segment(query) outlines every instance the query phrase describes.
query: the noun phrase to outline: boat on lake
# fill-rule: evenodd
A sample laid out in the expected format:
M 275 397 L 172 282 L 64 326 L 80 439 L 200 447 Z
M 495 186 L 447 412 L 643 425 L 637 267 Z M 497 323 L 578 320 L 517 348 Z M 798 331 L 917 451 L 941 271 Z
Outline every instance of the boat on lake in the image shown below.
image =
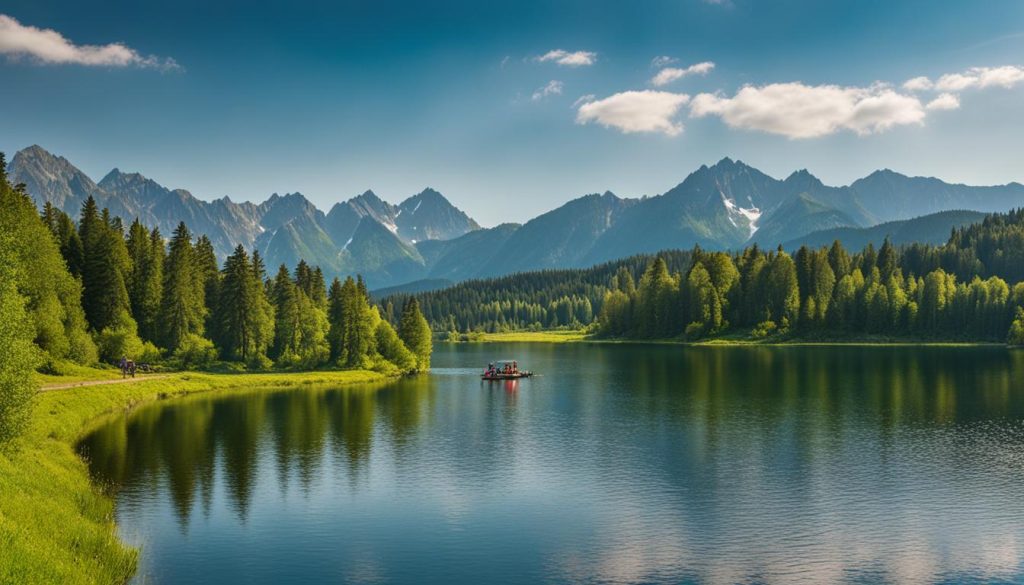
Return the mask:
M 503 360 L 490 363 L 485 371 L 481 376 L 483 380 L 507 380 L 532 377 L 533 373 L 529 371 L 519 369 L 517 361 L 513 360 Z

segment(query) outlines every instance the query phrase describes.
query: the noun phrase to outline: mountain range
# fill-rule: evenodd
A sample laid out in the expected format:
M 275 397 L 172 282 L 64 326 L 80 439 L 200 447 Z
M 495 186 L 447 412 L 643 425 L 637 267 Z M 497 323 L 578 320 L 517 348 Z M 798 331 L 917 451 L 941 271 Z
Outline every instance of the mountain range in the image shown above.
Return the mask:
M 988 187 L 949 184 L 934 178 L 911 177 L 883 169 L 843 187 L 827 186 L 805 169 L 779 180 L 741 162 L 726 158 L 711 166 L 702 166 L 662 195 L 625 199 L 610 192 L 582 196 L 524 223 L 484 228 L 430 187 L 396 205 L 383 200 L 370 191 L 338 203 L 325 214 L 300 193 L 274 194 L 261 203 L 235 202 L 226 197 L 205 201 L 182 189 L 169 189 L 139 174 L 112 170 L 97 183 L 63 157 L 35 145 L 15 153 L 7 169 L 13 183 L 23 183 L 38 205 L 48 202 L 76 217 L 89 195 L 123 219 L 137 218 L 168 236 L 181 220 L 195 233 L 208 235 L 221 258 L 239 244 L 263 253 L 268 266 L 293 265 L 300 259 L 321 266 L 328 276 L 361 273 L 372 287 L 389 287 L 421 280 L 454 281 L 539 269 L 581 267 L 635 254 L 699 245 L 708 249 L 737 249 L 752 243 L 768 246 L 829 238 L 883 237 L 909 219 L 939 214 L 906 228 L 920 241 L 945 240 L 951 228 L 977 216 L 939 213 L 954 210 L 993 212 L 1024 206 L 1024 185 L 1017 183 Z

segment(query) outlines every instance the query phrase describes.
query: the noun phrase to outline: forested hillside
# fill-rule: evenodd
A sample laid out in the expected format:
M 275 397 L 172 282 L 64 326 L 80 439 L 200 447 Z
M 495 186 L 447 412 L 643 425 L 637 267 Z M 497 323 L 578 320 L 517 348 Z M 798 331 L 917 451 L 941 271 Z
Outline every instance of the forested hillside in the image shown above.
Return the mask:
M 464 283 L 450 288 L 416 295 L 435 331 L 485 331 L 596 326 L 599 334 L 610 337 L 696 339 L 735 332 L 760 337 L 785 333 L 814 338 L 847 338 L 869 336 L 961 340 L 1024 342 L 1024 210 L 987 216 L 983 222 L 954 230 L 948 242 L 940 246 L 921 244 L 898 247 L 886 240 L 878 250 L 871 244 L 852 254 L 839 242 L 815 249 L 803 246 L 792 256 L 780 248 L 769 252 L 755 245 L 738 253 L 694 251 L 634 257 L 584 270 L 546 271 Z M 405 297 L 400 295 L 382 300 L 384 307 L 398 305 Z
M 614 275 L 623 270 L 638 279 L 654 256 L 638 255 L 585 269 L 548 270 L 515 274 L 498 278 L 466 281 L 446 289 L 423 292 L 415 294 L 425 316 L 435 331 L 485 331 L 490 332 L 514 330 L 584 327 L 593 322 L 601 307 Z M 682 270 L 689 266 L 690 251 L 668 251 L 659 255 L 673 270 Z M 395 307 L 403 306 L 410 294 L 399 293 L 381 297 L 379 302 L 387 315 L 391 315 Z
M 300 260 L 293 271 L 282 265 L 269 275 L 260 254 L 238 245 L 222 264 L 218 263 L 211 240 L 205 236 L 195 238 L 183 222 L 168 236 L 135 220 L 129 226 L 87 196 L 77 221 L 48 203 L 40 214 L 22 185 L 11 186 L 4 171 L 6 166 L 0 153 L 0 257 L 4 284 L 0 289 L 0 314 L 4 315 L 0 346 L 6 348 L 0 376 L 5 385 L 24 378 L 12 373 L 38 367 L 57 374 L 65 363 L 92 365 L 98 362 L 114 363 L 125 357 L 143 362 L 161 361 L 188 368 L 206 366 L 216 361 L 236 362 L 251 369 L 345 367 L 404 372 L 429 368 L 430 332 L 413 298 L 400 307 L 397 332 L 372 303 L 362 278 L 334 279 L 328 288 L 321 270 Z M 36 349 L 26 353 L 18 340 L 28 340 Z M 0 427 L 3 422 L 4 401 L 0 401 Z

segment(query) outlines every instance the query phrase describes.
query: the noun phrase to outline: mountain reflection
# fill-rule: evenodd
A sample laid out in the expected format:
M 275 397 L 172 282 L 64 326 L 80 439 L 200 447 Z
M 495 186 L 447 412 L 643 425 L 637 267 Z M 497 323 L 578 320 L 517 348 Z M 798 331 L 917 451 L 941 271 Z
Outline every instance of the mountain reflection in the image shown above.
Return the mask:
M 577 346 L 516 348 L 542 376 L 514 384 L 481 383 L 475 371 L 443 368 L 487 362 L 489 348 L 440 348 L 437 372 L 376 387 L 290 390 L 202 396 L 149 406 L 102 426 L 79 447 L 96 481 L 116 494 L 121 526 L 156 522 L 160 505 L 183 536 L 200 514 L 207 540 L 225 529 L 221 508 L 239 524 L 279 528 L 299 547 L 323 544 L 325 566 L 343 558 L 386 581 L 517 582 L 548 579 L 575 582 L 689 582 L 978 581 L 1020 577 L 1024 531 L 1024 351 L 944 348 L 737 347 Z M 142 563 L 187 582 L 189 569 L 159 556 L 157 546 L 145 550 Z M 293 549 L 280 542 L 254 553 L 273 559 Z M 490 548 L 492 542 L 511 542 L 508 554 Z M 252 582 L 273 582 L 270 568 L 265 577 L 249 576 Z M 312 582 L 335 574 L 311 571 Z

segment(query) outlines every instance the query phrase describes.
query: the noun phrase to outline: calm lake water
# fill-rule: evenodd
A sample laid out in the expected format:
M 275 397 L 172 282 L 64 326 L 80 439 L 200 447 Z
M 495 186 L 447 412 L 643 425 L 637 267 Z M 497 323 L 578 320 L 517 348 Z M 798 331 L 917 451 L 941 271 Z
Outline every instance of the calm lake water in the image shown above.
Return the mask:
M 550 583 L 981 583 L 1024 581 L 1024 352 L 993 348 L 688 348 L 665 346 L 437 345 L 433 373 L 372 389 L 300 390 L 208 396 L 153 405 L 110 423 L 81 444 L 95 477 L 115 493 L 121 536 L 143 548 L 136 583 L 422 583 L 455 584 Z M 516 383 L 480 382 L 479 372 L 488 359 L 514 358 L 543 375 Z

